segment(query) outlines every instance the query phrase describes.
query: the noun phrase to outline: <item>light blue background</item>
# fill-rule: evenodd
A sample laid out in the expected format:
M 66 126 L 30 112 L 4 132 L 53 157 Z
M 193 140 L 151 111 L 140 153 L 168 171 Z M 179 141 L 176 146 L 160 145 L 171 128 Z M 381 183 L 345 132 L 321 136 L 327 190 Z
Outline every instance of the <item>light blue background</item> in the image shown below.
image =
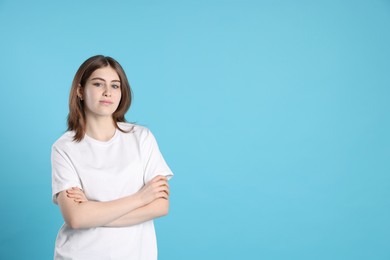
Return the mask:
M 96 54 L 108 55 L 117 59 L 125 69 L 135 94 L 135 101 L 126 118 L 147 126 L 154 132 L 164 156 L 176 175 L 171 182 L 171 215 L 156 222 L 161 260 L 222 259 L 390 259 L 390 121 L 390 0 L 350 1 L 60 1 L 22 1 L 0 0 L 1 148 L 1 204 L 0 259 L 52 259 L 55 236 L 62 223 L 60 212 L 51 201 L 50 145 L 65 131 L 70 84 L 79 65 L 87 58 Z

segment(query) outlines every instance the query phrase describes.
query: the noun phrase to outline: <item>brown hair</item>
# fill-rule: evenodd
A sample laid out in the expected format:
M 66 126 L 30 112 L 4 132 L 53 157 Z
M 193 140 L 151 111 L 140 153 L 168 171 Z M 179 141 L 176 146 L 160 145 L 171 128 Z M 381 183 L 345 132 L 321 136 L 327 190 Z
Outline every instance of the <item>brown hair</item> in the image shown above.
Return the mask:
M 86 131 L 86 119 L 83 101 L 78 97 L 77 92 L 78 87 L 80 86 L 84 88 L 87 80 L 95 70 L 109 66 L 116 71 L 120 79 L 121 99 L 117 109 L 112 116 L 117 129 L 123 132 L 126 132 L 118 127 L 117 122 L 126 122 L 125 114 L 130 107 L 132 99 L 132 93 L 129 82 L 123 69 L 119 63 L 114 59 L 110 57 L 101 55 L 97 55 L 88 59 L 79 67 L 73 80 L 69 100 L 69 112 L 67 120 L 68 127 L 67 131 L 75 131 L 74 141 L 78 142 L 83 139 Z

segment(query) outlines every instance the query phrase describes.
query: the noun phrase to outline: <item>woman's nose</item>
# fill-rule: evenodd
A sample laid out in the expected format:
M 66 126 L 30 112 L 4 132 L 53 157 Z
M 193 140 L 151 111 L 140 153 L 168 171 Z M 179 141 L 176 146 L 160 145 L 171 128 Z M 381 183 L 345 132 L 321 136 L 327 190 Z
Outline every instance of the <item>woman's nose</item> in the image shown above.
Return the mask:
M 104 96 L 106 97 L 110 97 L 111 95 L 111 93 L 108 87 L 105 87 L 105 89 L 103 93 Z

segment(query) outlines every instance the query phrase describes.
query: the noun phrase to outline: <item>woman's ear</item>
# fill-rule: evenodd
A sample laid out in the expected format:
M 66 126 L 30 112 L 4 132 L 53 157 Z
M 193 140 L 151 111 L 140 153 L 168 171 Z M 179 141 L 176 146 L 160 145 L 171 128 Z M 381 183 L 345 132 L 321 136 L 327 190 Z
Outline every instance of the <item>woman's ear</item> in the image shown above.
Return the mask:
M 83 100 L 83 87 L 82 89 L 81 84 L 79 84 L 77 88 L 77 96 L 81 99 L 79 100 Z

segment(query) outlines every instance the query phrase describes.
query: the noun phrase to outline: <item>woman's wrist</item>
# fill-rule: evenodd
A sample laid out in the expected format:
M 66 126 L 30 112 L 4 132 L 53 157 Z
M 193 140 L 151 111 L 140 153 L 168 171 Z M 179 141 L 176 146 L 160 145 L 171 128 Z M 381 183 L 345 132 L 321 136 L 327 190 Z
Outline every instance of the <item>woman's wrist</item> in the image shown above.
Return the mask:
M 141 196 L 140 192 L 138 192 L 133 195 L 132 196 L 135 203 L 137 209 L 138 208 L 144 206 L 147 204 L 145 200 L 144 201 L 143 196 Z

